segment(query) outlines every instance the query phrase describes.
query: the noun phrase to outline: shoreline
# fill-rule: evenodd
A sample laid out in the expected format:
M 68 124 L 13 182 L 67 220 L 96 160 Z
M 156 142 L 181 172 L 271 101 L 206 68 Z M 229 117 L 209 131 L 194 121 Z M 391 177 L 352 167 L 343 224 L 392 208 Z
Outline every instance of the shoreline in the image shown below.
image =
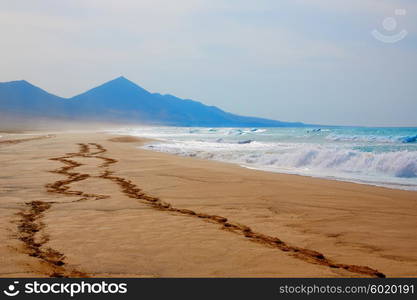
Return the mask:
M 214 161 L 223 163 L 230 164 L 241 167 L 246 169 L 260 171 L 275 174 L 279 174 L 290 175 L 321 179 L 333 181 L 351 183 L 370 186 L 384 188 L 392 190 L 402 190 L 406 191 L 417 192 L 417 187 L 399 183 L 381 182 L 375 182 L 356 179 L 351 179 L 333 176 L 323 176 L 312 174 L 311 175 L 294 172 L 287 172 L 280 170 L 276 171 L 265 168 L 259 167 L 254 167 L 247 165 L 241 164 L 236 162 L 232 162 L 213 159 L 185 156 L 184 155 L 155 150 L 144 148 L 147 144 L 151 144 L 157 142 L 170 142 L 169 140 L 157 139 L 153 139 L 141 136 L 131 135 L 124 135 L 129 136 L 141 138 L 145 141 L 138 149 L 164 153 L 175 156 L 192 158 L 193 159 L 198 159 L 210 161 Z M 399 186 L 410 187 L 408 188 L 400 188 L 396 186 Z
M 1 257 L 7 260 L 0 270 L 0 274 L 32 274 L 30 276 L 48 276 L 53 269 L 71 277 L 85 274 L 91 277 L 107 276 L 160 277 L 335 277 L 368 276 L 374 272 L 381 272 L 385 275 L 401 277 L 416 276 L 417 264 L 417 241 L 413 239 L 417 213 L 417 193 L 413 192 L 330 180 L 252 170 L 228 163 L 183 157 L 137 148 L 145 139 L 100 133 L 57 133 L 53 137 L 0 146 L 1 165 L 7 174 L 2 180 L 6 189 L 0 192 L 2 221 L 0 236 L 6 243 L 0 249 Z M 24 215 L 28 212 L 23 204 L 34 200 L 52 204 L 39 214 L 40 230 L 49 237 L 41 244 L 40 258 L 59 252 L 64 258 L 48 264 L 26 254 L 29 248 L 7 232 L 23 237 L 16 229 L 19 213 Z M 97 260 L 88 260 L 97 249 L 101 249 Z M 48 247 L 56 252 L 45 254 Z M 351 272 L 361 266 L 359 273 Z M 48 191 L 48 187 L 54 187 L 55 191 Z M 62 263 L 63 270 L 55 266 Z M 9 163 L 14 156 L 15 164 Z M 338 268 L 328 266 L 340 264 Z
M 400 190 L 404 191 L 417 192 L 417 188 L 413 189 L 414 188 L 407 189 L 409 188 L 397 188 L 389 183 L 376 183 L 357 180 L 352 179 L 352 180 L 330 176 L 309 175 L 303 174 L 292 173 L 288 172 L 288 173 L 281 171 L 282 172 L 276 171 L 270 171 L 265 169 L 259 168 L 255 168 L 242 165 L 238 165 L 240 166 L 251 170 L 256 170 L 271 173 L 275 173 L 289 175 L 300 176 L 304 177 L 322 179 L 332 181 L 351 183 L 362 185 L 370 186 L 374 187 L 383 188 L 391 190 Z

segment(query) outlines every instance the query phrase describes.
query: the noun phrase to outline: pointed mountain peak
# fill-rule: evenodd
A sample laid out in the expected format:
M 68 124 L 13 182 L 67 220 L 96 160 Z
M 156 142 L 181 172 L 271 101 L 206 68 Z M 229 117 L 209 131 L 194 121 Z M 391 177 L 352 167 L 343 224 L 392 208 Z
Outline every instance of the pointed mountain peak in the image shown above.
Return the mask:
M 120 76 L 116 78 L 108 82 L 116 81 L 119 82 L 131 82 L 131 81 L 127 79 L 127 78 L 123 76 Z
M 144 89 L 135 83 L 129 80 L 125 77 L 124 76 L 120 76 L 116 78 L 105 83 L 100 86 L 102 87 L 109 86 L 117 88 L 124 88 L 122 89 L 128 88 L 132 88 L 139 89 L 145 91 Z
M 136 85 L 136 84 L 125 77 L 124 76 L 120 76 L 118 77 L 113 79 L 103 84 L 115 83 L 120 84 L 131 84 Z
M 150 93 L 138 85 L 123 76 L 118 76 L 120 77 L 115 78 L 84 93 L 72 98 L 78 98 L 84 95 L 100 95 L 100 97 L 124 97 L 128 96 L 150 94 Z

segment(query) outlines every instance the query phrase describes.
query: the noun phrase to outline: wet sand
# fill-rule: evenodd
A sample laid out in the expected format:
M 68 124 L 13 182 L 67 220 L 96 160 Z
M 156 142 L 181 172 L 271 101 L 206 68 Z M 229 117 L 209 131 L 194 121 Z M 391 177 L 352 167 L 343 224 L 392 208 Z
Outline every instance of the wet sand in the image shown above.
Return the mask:
M 122 137 L 99 133 L 68 133 L 40 134 L 33 136 L 17 134 L 0 134 L 0 277 L 273 277 L 417 277 L 417 192 L 405 191 L 292 175 L 278 174 L 245 169 L 235 165 L 192 158 L 185 158 L 136 148 L 146 140 L 130 137 Z

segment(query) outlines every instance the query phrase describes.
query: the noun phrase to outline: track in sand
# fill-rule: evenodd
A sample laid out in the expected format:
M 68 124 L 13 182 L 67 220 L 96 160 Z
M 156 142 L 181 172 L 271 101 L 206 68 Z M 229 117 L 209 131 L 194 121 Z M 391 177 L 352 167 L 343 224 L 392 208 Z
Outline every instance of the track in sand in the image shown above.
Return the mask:
M 147 194 L 130 180 L 116 175 L 109 169 L 111 165 L 117 163 L 117 160 L 104 155 L 107 151 L 102 145 L 95 143 L 79 143 L 79 153 L 69 153 L 60 157 L 50 159 L 61 162 L 64 166 L 51 172 L 64 175 L 68 178 L 45 185 L 48 192 L 73 196 L 81 196 L 78 200 L 73 201 L 105 200 L 108 196 L 104 195 L 86 193 L 82 191 L 72 190 L 70 184 L 94 176 L 72 171 L 83 164 L 76 161 L 76 157 L 93 158 L 101 159 L 103 163 L 97 167 L 101 169 L 100 175 L 95 177 L 117 184 L 123 193 L 130 198 L 135 199 L 155 209 L 198 219 L 210 223 L 218 225 L 220 230 L 226 230 L 232 233 L 240 235 L 250 241 L 288 253 L 294 257 L 303 261 L 336 269 L 342 269 L 362 276 L 379 277 L 386 277 L 383 273 L 367 266 L 345 264 L 336 262 L 317 251 L 290 245 L 279 238 L 256 232 L 246 225 L 231 221 L 224 217 L 176 207 L 169 203 Z M 32 243 L 33 237 L 30 233 L 25 241 L 28 250 L 33 248 L 32 252 L 55 269 L 57 264 L 62 264 L 60 272 L 52 271 L 51 276 L 57 275 L 70 277 L 75 275 L 87 276 L 87 274 L 77 271 L 65 271 L 64 255 L 51 249 L 41 250 L 42 244 L 38 247 Z M 45 229 L 41 221 L 42 215 L 55 203 L 29 202 L 27 211 L 21 213 L 22 219 L 21 232 L 30 231 L 34 234 Z M 37 226 L 32 222 L 38 220 Z

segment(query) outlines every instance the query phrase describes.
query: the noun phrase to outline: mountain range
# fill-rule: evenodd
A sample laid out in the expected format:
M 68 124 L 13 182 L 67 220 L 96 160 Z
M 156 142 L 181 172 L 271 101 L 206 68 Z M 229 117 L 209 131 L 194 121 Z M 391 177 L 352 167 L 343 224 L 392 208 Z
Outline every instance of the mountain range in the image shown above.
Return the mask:
M 50 118 L 66 120 L 110 122 L 174 126 L 240 127 L 295 127 L 306 126 L 302 123 L 291 123 L 253 117 L 242 116 L 226 112 L 214 106 L 208 106 L 193 100 L 183 99 L 170 95 L 164 95 L 157 93 L 151 93 L 124 77 L 117 78 L 71 98 L 63 98 L 47 92 L 24 80 L 0 83 L 0 113 L 10 116 L 14 115 L 26 118 Z

